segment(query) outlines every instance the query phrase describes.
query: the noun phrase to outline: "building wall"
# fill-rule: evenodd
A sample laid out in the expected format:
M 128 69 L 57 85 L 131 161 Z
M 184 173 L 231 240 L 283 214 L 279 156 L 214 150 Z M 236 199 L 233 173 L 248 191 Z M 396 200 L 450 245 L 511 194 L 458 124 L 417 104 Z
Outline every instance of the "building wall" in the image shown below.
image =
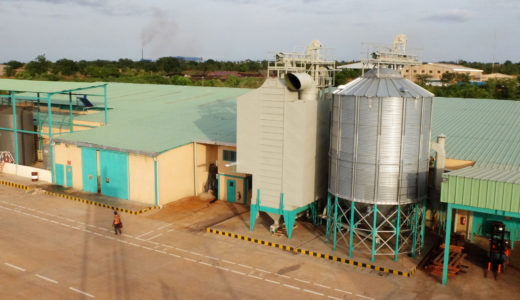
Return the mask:
M 465 68 L 465 67 L 453 65 L 454 66 L 431 64 L 424 64 L 419 66 L 409 66 L 402 69 L 401 73 L 404 77 L 413 81 L 417 81 L 417 75 L 430 75 L 432 80 L 440 80 L 443 73 L 451 72 L 452 73 L 465 73 L 469 75 L 471 80 L 481 81 L 482 70 L 472 72 L 466 71 L 457 71 L 456 67 Z
M 158 156 L 158 181 L 159 203 L 163 205 L 170 202 L 186 197 L 194 195 L 194 177 L 193 142 L 184 146 L 179 147 L 166 152 Z
M 218 157 L 219 185 L 219 190 L 218 195 L 220 200 L 228 200 L 228 195 L 227 184 L 228 180 L 235 180 L 236 184 L 235 191 L 235 195 L 236 203 L 244 203 L 244 196 L 247 204 L 251 202 L 251 190 L 248 189 L 249 184 L 246 181 L 247 174 L 243 173 L 236 173 L 236 166 L 225 166 L 233 162 L 224 160 L 223 154 L 224 150 L 235 151 L 236 153 L 236 147 L 224 146 L 218 146 Z M 243 188 L 245 183 L 245 189 Z
M 128 172 L 129 182 L 129 200 L 155 205 L 154 160 L 153 157 L 129 153 L 128 160 L 129 168 Z
M 54 163 L 64 165 L 66 170 L 66 166 L 72 166 L 72 171 L 73 183 L 72 187 L 76 189 L 83 190 L 82 163 L 81 148 L 76 146 L 62 143 L 57 143 L 54 147 Z M 67 177 L 64 175 L 65 179 Z

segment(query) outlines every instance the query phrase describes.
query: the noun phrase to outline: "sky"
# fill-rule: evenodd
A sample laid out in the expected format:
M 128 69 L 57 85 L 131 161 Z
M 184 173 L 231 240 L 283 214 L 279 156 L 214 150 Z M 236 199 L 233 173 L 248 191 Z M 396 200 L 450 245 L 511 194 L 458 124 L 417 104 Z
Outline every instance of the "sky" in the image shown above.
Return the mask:
M 337 60 L 358 60 L 365 56 L 370 45 L 391 45 L 395 36 L 400 33 L 407 35 L 409 52 L 420 55 L 423 61 L 454 61 L 459 60 L 489 62 L 520 61 L 520 0 L 514 0 L 391 0 L 192 0 L 0 0 L 0 62 L 15 60 L 26 62 L 43 53 L 52 62 L 62 58 L 92 60 L 99 59 L 116 60 L 120 58 L 140 59 L 143 48 L 145 58 L 152 59 L 167 56 L 193 56 L 217 60 L 272 59 L 274 51 L 291 51 L 303 49 L 314 39 L 320 40 L 330 57 Z

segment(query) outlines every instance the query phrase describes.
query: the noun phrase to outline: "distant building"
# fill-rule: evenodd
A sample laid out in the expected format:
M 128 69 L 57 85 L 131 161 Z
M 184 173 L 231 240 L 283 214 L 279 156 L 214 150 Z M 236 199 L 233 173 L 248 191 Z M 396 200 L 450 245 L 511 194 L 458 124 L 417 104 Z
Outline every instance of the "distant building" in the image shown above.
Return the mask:
M 482 77 L 483 70 L 471 68 L 460 65 L 437 63 L 428 63 L 423 65 L 415 66 L 408 66 L 404 67 L 401 71 L 402 75 L 409 79 L 413 81 L 417 81 L 417 75 L 429 75 L 431 76 L 429 80 L 433 82 L 438 81 L 439 83 L 443 73 L 448 73 L 467 74 L 470 78 L 471 81 L 482 81 L 481 77 Z
M 516 76 L 499 73 L 493 73 L 489 74 L 483 74 L 481 77 L 481 81 L 487 81 L 490 79 L 515 79 L 516 77 Z

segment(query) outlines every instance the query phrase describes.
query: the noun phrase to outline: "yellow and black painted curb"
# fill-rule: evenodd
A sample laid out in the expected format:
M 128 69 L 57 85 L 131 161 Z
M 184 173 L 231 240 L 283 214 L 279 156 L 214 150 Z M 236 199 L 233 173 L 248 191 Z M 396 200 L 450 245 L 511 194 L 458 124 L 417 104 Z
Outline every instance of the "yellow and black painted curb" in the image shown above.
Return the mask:
M 392 274 L 401 276 L 406 277 L 410 277 L 416 272 L 417 266 L 416 266 L 409 272 L 404 272 L 374 265 L 363 263 L 348 259 L 338 257 L 317 252 L 306 250 L 294 247 L 256 239 L 249 237 L 241 235 L 210 228 L 209 227 L 205 230 L 209 233 L 225 236 L 233 238 L 267 246 L 280 249 L 291 252 L 300 253 L 306 255 L 343 263 L 351 265 L 374 270 Z
M 159 208 L 158 206 L 154 206 L 145 208 L 140 210 L 132 210 L 118 207 L 98 202 L 84 199 L 77 197 L 69 195 L 58 193 L 46 191 L 45 193 L 52 196 L 59 197 L 88 204 L 110 209 L 130 214 L 136 215 L 144 213 L 149 211 L 153 209 Z
M 19 188 L 17 189 L 30 190 L 31 188 L 29 186 L 21 184 L 19 184 L 7 181 L 1 180 L 0 179 L 0 184 L 5 185 L 10 187 Z

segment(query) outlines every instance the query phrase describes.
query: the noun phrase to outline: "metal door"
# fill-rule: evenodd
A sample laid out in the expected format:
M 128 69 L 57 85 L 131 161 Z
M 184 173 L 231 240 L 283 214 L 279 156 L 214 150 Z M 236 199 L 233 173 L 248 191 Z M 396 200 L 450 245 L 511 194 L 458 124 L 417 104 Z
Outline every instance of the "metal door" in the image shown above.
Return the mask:
M 58 185 L 64 186 L 65 185 L 64 170 L 64 165 L 62 164 L 55 164 L 55 183 Z
M 72 187 L 73 185 L 72 167 L 73 166 L 66 166 L 66 186 L 68 187 Z
M 236 181 L 234 180 L 228 179 L 227 182 L 227 201 L 230 202 L 235 202 L 236 200 Z
M 83 190 L 87 192 L 96 193 L 98 192 L 97 169 L 97 160 L 96 149 L 90 148 L 82 148 L 82 168 L 83 186 Z
M 101 181 L 101 193 L 105 195 L 122 199 L 128 199 L 128 157 L 127 153 L 104 150 L 99 150 L 100 169 Z

